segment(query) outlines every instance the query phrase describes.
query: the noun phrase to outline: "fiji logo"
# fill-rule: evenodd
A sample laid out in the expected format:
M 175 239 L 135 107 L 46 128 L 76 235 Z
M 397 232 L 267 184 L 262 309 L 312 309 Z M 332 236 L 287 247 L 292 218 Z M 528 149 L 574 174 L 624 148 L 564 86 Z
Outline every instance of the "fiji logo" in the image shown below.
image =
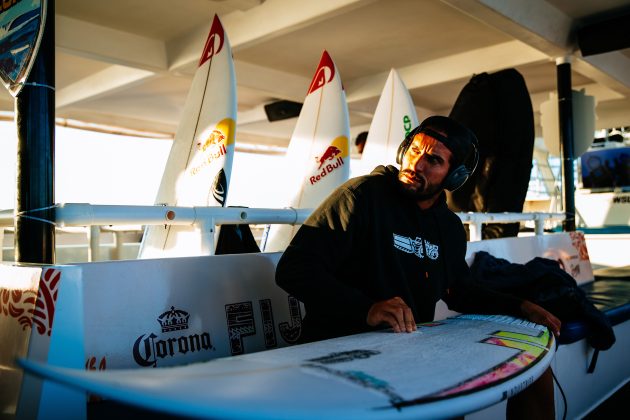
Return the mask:
M 203 332 L 173 337 L 162 338 L 153 333 L 145 334 L 140 336 L 135 340 L 132 351 L 133 357 L 135 361 L 139 366 L 146 367 L 157 367 L 159 360 L 172 357 L 175 357 L 189 353 L 215 351 L 209 332 Z M 189 313 L 171 306 L 171 308 L 160 315 L 157 320 L 161 328 L 161 333 L 172 333 L 176 331 L 187 330 L 189 327 Z

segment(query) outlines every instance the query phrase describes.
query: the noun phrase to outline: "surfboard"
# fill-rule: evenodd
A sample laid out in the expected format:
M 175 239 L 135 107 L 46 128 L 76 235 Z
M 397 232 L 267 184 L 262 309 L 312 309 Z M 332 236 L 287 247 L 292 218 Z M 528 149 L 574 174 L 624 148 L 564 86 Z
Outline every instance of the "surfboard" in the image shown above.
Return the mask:
M 545 327 L 522 320 L 504 316 L 461 315 L 440 321 L 419 325 L 417 332 L 396 334 L 388 330 L 360 334 L 296 346 L 225 358 L 180 367 L 108 371 L 89 371 L 58 367 L 23 359 L 18 362 L 27 371 L 51 380 L 132 405 L 179 415 L 219 418 L 322 418 L 331 416 L 341 418 L 443 418 L 459 416 L 484 408 L 518 393 L 540 376 L 549 365 L 555 351 L 554 338 Z
M 378 165 L 396 165 L 396 155 L 398 147 L 407 134 L 419 124 L 417 114 L 412 99 L 406 86 L 395 69 L 391 69 L 377 105 L 369 130 L 364 150 L 356 170 L 353 167 L 353 175 L 361 175 L 369 173 Z
M 187 97 L 182 115 L 168 159 L 156 199 L 156 204 L 184 206 L 224 206 L 226 202 L 234 152 L 235 127 L 237 110 L 235 73 L 230 44 L 219 18 L 215 16 Z M 173 256 L 191 256 L 208 254 L 203 245 L 199 229 L 189 226 L 150 226 L 145 231 L 139 254 L 139 258 L 149 258 Z
M 288 147 L 285 159 L 288 197 L 287 206 L 295 208 L 315 208 L 337 187 L 349 178 L 349 118 L 345 93 L 338 70 L 328 52 L 324 51 L 309 88 Z M 272 225 L 262 247 L 266 251 L 283 251 L 297 230 L 298 226 L 284 225 Z

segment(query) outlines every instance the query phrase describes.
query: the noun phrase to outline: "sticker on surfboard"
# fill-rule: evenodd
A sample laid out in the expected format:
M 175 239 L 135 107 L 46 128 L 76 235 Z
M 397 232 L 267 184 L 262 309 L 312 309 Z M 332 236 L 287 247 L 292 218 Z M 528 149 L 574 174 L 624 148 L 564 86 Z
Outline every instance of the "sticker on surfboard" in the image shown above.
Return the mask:
M 216 14 L 195 73 L 157 195 L 156 204 L 178 206 L 225 206 L 228 192 L 235 145 L 236 105 L 236 86 L 234 66 L 229 41 Z M 204 246 L 200 229 L 190 226 L 151 226 L 146 229 L 140 250 L 139 258 L 204 255 L 207 251 Z
M 353 170 L 353 176 L 357 175 L 369 174 L 377 165 L 390 165 L 399 166 L 396 162 L 396 155 L 398 147 L 409 132 L 419 125 L 416 109 L 408 90 L 398 73 L 395 69 L 391 69 L 377 105 L 368 133 L 363 153 L 357 164 L 358 168 Z
M 289 192 L 287 206 L 295 208 L 315 208 L 336 188 L 349 178 L 349 121 L 346 97 L 338 71 L 328 52 L 324 51 L 314 76 L 310 85 L 288 148 L 285 160 L 287 167 L 287 191 Z M 277 251 L 284 250 L 297 230 L 297 226 L 283 225 L 272 225 L 269 230 L 263 247 L 264 251 Z
M 36 58 L 44 30 L 47 5 L 46 0 L 33 0 L 29 1 L 3 1 L 0 7 L 0 78 L 13 97 L 18 95 L 24 85 Z
M 417 331 L 407 334 L 396 334 L 388 330 L 367 333 L 172 368 L 86 372 L 79 369 L 66 369 L 29 361 L 19 361 L 25 369 L 47 378 L 123 402 L 172 414 L 200 417 L 326 418 L 446 418 L 462 416 L 499 402 L 518 393 L 536 380 L 548 367 L 555 353 L 554 338 L 547 328 L 522 320 L 505 316 L 466 315 L 420 325 Z

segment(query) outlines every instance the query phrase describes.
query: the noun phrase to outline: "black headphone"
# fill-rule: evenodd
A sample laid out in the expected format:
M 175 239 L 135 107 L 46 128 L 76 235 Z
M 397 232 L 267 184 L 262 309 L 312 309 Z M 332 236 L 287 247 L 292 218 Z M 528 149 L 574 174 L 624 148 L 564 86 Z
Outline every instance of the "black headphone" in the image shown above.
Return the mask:
M 463 163 L 451 170 L 443 182 L 443 187 L 450 191 L 454 191 L 461 187 L 475 170 L 479 160 L 479 150 L 478 141 L 473 132 L 467 129 L 470 133 L 470 137 L 472 148 L 472 160 L 470 157 L 470 153 Z M 408 134 L 399 146 L 397 151 L 396 160 L 397 164 L 402 164 L 403 157 L 407 151 L 416 135 L 422 132 L 427 134 L 446 145 L 449 142 L 445 136 L 427 126 L 427 122 L 436 117 L 430 117 L 422 123 Z

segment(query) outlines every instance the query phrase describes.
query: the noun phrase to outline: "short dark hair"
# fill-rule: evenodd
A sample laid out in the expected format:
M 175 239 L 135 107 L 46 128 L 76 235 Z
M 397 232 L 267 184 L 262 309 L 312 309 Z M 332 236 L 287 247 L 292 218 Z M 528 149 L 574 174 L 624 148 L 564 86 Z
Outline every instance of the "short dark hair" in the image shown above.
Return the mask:
M 452 163 L 456 166 L 464 163 L 469 157 L 478 147 L 478 141 L 474 133 L 469 129 L 451 118 L 437 115 L 426 118 L 419 126 L 416 134 L 425 133 L 429 135 L 444 144 L 452 153 Z
M 355 145 L 357 146 L 360 144 L 365 143 L 367 139 L 368 133 L 367 131 L 362 131 L 364 132 L 359 133 L 356 138 L 355 141 Z

